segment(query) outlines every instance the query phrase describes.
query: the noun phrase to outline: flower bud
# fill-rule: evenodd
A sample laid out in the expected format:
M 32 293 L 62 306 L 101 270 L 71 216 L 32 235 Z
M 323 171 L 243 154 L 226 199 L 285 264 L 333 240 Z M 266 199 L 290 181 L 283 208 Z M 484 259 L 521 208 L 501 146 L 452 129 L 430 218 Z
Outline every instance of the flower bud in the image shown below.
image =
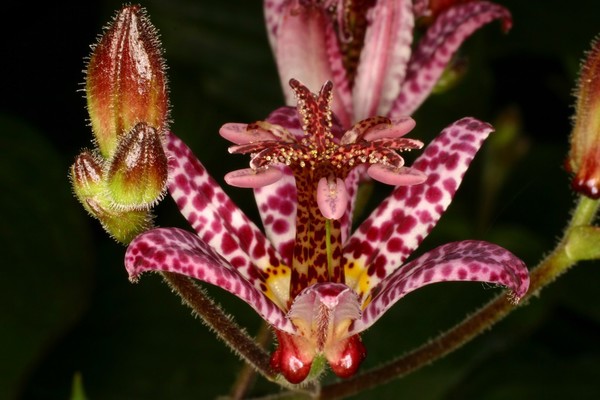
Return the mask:
M 113 207 L 113 201 L 108 195 L 104 178 L 104 162 L 101 157 L 87 150 L 78 155 L 70 171 L 71 181 L 75 195 L 89 213 L 100 221 L 105 230 L 117 240 L 123 243 L 127 243 L 144 230 L 150 228 L 152 216 L 147 210 L 120 210 Z
M 166 130 L 168 115 L 168 101 L 164 61 L 157 32 L 147 17 L 144 10 L 138 5 L 123 7 L 116 15 L 94 47 L 86 71 L 86 97 L 93 131 L 102 156 L 109 159 L 118 146 L 118 138 L 128 132 L 139 122 L 144 122 L 162 132 Z
M 85 149 L 81 154 L 78 155 L 74 163 L 71 167 L 70 176 L 73 189 L 76 196 L 84 206 L 89 213 L 93 211 L 87 207 L 86 199 L 98 196 L 102 193 L 103 189 L 102 175 L 103 173 L 103 160 L 98 156 Z
M 136 236 L 152 227 L 152 215 L 150 211 L 146 210 L 117 210 L 105 205 L 101 202 L 102 198 L 88 198 L 86 201 L 87 205 L 86 208 L 92 210 L 92 215 L 96 217 L 101 223 L 104 229 L 116 240 L 124 244 L 129 244 Z
M 138 123 L 132 130 L 120 139 L 117 149 L 107 165 L 106 174 L 106 187 L 115 209 L 126 210 L 136 210 L 149 209 L 164 197 L 168 175 L 168 160 L 162 145 L 161 137 L 156 129 L 144 123 Z
M 574 118 L 574 125 L 571 135 L 571 147 L 566 167 L 575 175 L 572 182 L 573 189 L 595 199 L 600 198 L 600 40 L 595 40 L 589 53 L 581 68 L 577 91 L 576 112 Z

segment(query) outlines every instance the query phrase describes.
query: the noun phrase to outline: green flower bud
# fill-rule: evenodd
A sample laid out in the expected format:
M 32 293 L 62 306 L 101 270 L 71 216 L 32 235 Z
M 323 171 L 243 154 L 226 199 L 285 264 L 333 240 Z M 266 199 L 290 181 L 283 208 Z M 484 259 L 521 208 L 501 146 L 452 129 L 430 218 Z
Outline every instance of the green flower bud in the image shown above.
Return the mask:
M 166 130 L 168 115 L 168 98 L 164 62 L 157 32 L 147 17 L 145 12 L 139 5 L 125 6 L 118 12 L 93 49 L 86 71 L 86 97 L 93 131 L 102 156 L 109 159 L 118 147 L 118 138 L 127 133 L 139 122 L 144 122 L 162 132 Z
M 103 171 L 103 162 L 102 158 L 85 149 L 81 154 L 78 155 L 74 163 L 71 167 L 70 172 L 71 183 L 75 194 L 86 210 L 92 214 L 94 214 L 92 209 L 88 207 L 87 199 L 101 197 L 104 191 L 104 184 L 102 179 Z
M 92 216 L 100 221 L 103 227 L 112 237 L 121 242 L 127 244 L 138 234 L 151 227 L 152 223 L 152 214 L 147 210 L 125 210 L 116 208 L 107 190 L 105 179 L 105 163 L 101 157 L 86 150 L 78 155 L 70 170 L 70 177 L 74 193 L 84 207 Z
M 113 238 L 122 243 L 127 244 L 139 234 L 151 228 L 152 226 L 152 215 L 150 211 L 146 210 L 117 210 L 102 203 L 103 198 L 88 198 L 86 201 L 87 205 L 86 208 L 92 209 L 92 213 L 101 223 L 106 232 L 110 234 Z
M 106 173 L 106 183 L 107 193 L 113 203 L 113 208 L 120 210 L 148 210 L 164 197 L 168 175 L 168 160 L 162 146 L 161 137 L 156 129 L 144 123 L 138 123 L 132 130 L 120 139 L 118 146 L 113 156 L 107 164 Z

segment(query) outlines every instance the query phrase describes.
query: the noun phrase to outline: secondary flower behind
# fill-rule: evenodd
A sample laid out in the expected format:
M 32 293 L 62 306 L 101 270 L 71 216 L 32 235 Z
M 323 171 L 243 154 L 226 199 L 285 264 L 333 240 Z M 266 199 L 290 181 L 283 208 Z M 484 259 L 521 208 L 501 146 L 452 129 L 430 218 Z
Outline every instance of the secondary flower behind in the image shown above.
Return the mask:
M 446 0 L 442 1 L 412 0 L 264 0 L 264 11 L 270 43 L 274 53 L 288 106 L 294 104 L 294 93 L 286 86 L 290 78 L 298 79 L 314 91 L 326 80 L 334 81 L 336 89 L 332 109 L 345 128 L 359 120 L 376 115 L 384 115 L 394 119 L 413 114 L 431 92 L 463 42 L 475 31 L 486 24 L 497 19 L 502 21 L 504 30 L 508 30 L 512 23 L 510 12 L 502 6 L 486 1 Z M 421 34 L 415 30 L 415 21 L 422 21 L 425 17 L 427 24 L 420 24 L 427 29 Z
M 314 94 L 298 81 L 292 79 L 291 87 L 298 100 L 298 110 L 286 107 L 273 112 L 267 120 L 249 124 L 226 124 L 221 130 L 222 135 L 235 143 L 230 152 L 252 154 L 251 168 L 227 174 L 226 180 L 233 185 L 254 187 L 266 237 L 227 196 L 183 142 L 171 133 L 167 137 L 169 164 L 169 191 L 196 233 L 176 228 L 160 228 L 149 231 L 134 239 L 127 250 L 125 262 L 131 280 L 135 281 L 145 271 L 168 271 L 183 274 L 222 287 L 246 302 L 271 325 L 278 339 L 278 347 L 272 356 L 272 367 L 294 384 L 305 380 L 315 359 L 324 355 L 335 374 L 343 378 L 355 373 L 366 354 L 359 335 L 373 324 L 400 298 L 423 285 L 443 281 L 480 281 L 509 287 L 516 301 L 527 292 L 529 281 L 527 268 L 517 257 L 496 245 L 479 241 L 464 241 L 443 245 L 409 262 L 404 263 L 437 222 L 451 201 L 471 160 L 492 127 L 469 117 L 446 127 L 409 169 L 398 152 L 422 147 L 419 141 L 402 137 L 415 126 L 411 118 L 392 120 L 381 117 L 365 119 L 344 133 L 331 111 L 333 85 L 327 82 L 318 94 Z M 371 177 L 396 186 L 389 197 L 381 203 L 355 232 L 351 232 L 351 219 L 359 176 L 365 170 Z

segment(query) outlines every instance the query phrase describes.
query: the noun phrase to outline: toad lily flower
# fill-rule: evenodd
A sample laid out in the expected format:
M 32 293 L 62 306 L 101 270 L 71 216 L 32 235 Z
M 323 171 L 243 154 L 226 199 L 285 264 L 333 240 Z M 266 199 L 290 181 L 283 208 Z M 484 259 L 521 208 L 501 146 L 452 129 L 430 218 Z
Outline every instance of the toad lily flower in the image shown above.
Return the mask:
M 290 84 L 298 99 L 298 110 L 287 107 L 276 111 L 265 121 L 248 124 L 225 124 L 221 130 L 222 135 L 235 143 L 230 152 L 252 154 L 251 168 L 227 174 L 226 180 L 233 185 L 254 187 L 266 236 L 236 207 L 183 142 L 171 134 L 168 138 L 170 161 L 170 193 L 197 234 L 177 228 L 160 228 L 149 231 L 134 239 L 127 250 L 125 262 L 131 280 L 135 281 L 144 271 L 168 271 L 183 274 L 223 288 L 248 303 L 273 328 L 279 344 L 271 359 L 271 366 L 291 383 L 299 383 L 307 378 L 314 360 L 324 357 L 338 377 L 349 377 L 355 373 L 366 354 L 359 335 L 373 324 L 397 301 L 409 292 L 428 284 L 445 281 L 477 281 L 507 286 L 516 300 L 526 293 L 529 282 L 527 269 L 520 260 L 503 248 L 482 241 L 464 241 L 443 245 L 409 262 L 404 263 L 436 223 L 449 204 L 468 166 L 491 127 L 472 118 L 462 119 L 449 126 L 430 144 L 411 167 L 405 167 L 397 151 L 420 148 L 421 142 L 403 137 L 414 125 L 413 119 L 393 120 L 376 116 L 360 122 L 343 134 L 331 112 L 332 84 L 328 81 L 317 96 L 294 79 Z M 355 232 L 351 233 L 351 217 L 360 169 L 365 169 L 374 178 L 397 186 Z
M 425 0 L 277 0 L 264 0 L 264 11 L 270 43 L 275 56 L 287 104 L 294 105 L 294 93 L 286 87 L 290 78 L 297 78 L 314 90 L 326 80 L 334 81 L 336 89 L 332 108 L 344 127 L 350 127 L 354 122 L 376 115 L 385 115 L 394 120 L 412 114 L 428 96 L 462 42 L 480 27 L 496 19 L 502 19 L 504 31 L 511 27 L 511 15 L 504 7 L 485 1 L 451 1 L 430 3 Z M 413 49 L 415 19 L 426 16 L 432 22 Z

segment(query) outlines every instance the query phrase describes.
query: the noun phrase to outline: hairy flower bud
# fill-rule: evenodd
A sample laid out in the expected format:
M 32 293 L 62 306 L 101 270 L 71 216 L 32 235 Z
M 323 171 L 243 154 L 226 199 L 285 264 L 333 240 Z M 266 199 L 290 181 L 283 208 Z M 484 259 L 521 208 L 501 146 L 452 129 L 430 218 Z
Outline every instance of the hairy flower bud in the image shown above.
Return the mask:
M 84 150 L 76 159 L 70 170 L 70 178 L 75 195 L 84 207 L 91 215 L 99 220 L 106 231 L 117 240 L 123 243 L 129 243 L 135 236 L 151 226 L 152 217 L 148 210 L 125 210 L 114 207 L 113 202 L 107 191 L 105 180 L 105 161 L 95 153 Z
M 581 68 L 578 86 L 576 93 L 577 98 L 573 129 L 571 135 L 571 147 L 566 167 L 575 175 L 572 182 L 573 189 L 595 199 L 600 198 L 600 40 L 596 39 L 592 44 L 592 48 Z
M 128 133 L 138 122 L 144 122 L 162 132 L 165 132 L 168 115 L 168 101 L 164 61 L 157 32 L 139 5 L 125 6 L 118 12 L 94 47 L 86 70 L 86 97 L 93 131 L 102 156 L 109 159 L 118 147 L 118 137 Z
M 152 224 L 152 215 L 150 211 L 146 210 L 117 210 L 111 207 L 105 205 L 100 201 L 104 198 L 88 198 L 86 201 L 87 205 L 86 208 L 91 209 L 93 214 L 101 223 L 103 227 L 113 238 L 122 243 L 127 244 L 139 234 L 151 228 Z
M 103 191 L 103 183 L 102 179 L 103 171 L 103 160 L 98 156 L 87 150 L 85 150 L 77 156 L 73 165 L 71 166 L 70 175 L 72 186 L 75 194 L 87 211 L 93 214 L 93 210 L 88 205 L 86 199 L 100 196 Z
M 106 187 L 116 209 L 125 210 L 135 210 L 148 209 L 161 200 L 165 193 L 168 174 L 168 160 L 162 146 L 161 137 L 156 129 L 144 123 L 138 123 L 132 130 L 120 139 L 118 147 L 107 165 L 106 174 Z

